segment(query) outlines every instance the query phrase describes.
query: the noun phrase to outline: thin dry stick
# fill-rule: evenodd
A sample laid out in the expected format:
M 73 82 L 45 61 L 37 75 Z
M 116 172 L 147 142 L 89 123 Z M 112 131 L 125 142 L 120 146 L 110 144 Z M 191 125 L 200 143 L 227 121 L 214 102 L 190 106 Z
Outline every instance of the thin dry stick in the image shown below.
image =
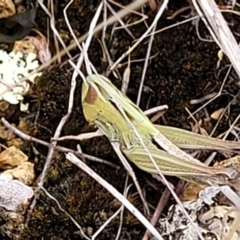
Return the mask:
M 189 22 L 195 20 L 199 18 L 199 16 L 196 16 L 192 17 L 188 19 L 182 21 L 171 25 L 163 28 L 154 32 L 155 33 L 151 33 L 147 35 L 145 36 L 148 37 L 152 35 L 155 35 L 162 32 L 170 29 L 175 27 Z M 138 40 L 137 38 L 136 42 Z
M 46 22 L 47 28 L 47 32 L 46 30 L 47 36 L 47 47 L 49 50 L 50 40 L 50 21 L 48 18 Z M 58 43 L 59 42 L 55 43 L 55 47 L 57 54 L 59 51 L 59 47 Z M 49 4 L 50 4 L 48 1 L 48 7 L 49 9 Z M 49 52 L 50 54 L 50 49 Z M 48 60 L 50 60 L 49 58 Z M 51 54 L 50 55 L 51 57 Z
M 142 90 L 144 84 L 144 80 L 146 75 L 147 67 L 148 67 L 149 59 L 151 52 L 153 42 L 154 38 L 154 35 L 151 35 L 150 38 L 147 51 L 145 60 L 142 74 L 141 79 L 141 80 L 138 92 L 137 100 L 136 104 L 139 106 L 141 98 Z M 152 33 L 156 31 L 157 23 L 158 22 L 156 22 L 152 29 Z
M 66 122 L 70 116 L 73 108 L 74 99 L 74 95 L 76 86 L 76 83 L 77 71 L 74 71 L 72 76 L 70 93 L 69 96 L 68 109 L 67 113 L 61 120 L 55 132 L 54 137 L 55 138 L 59 138 L 62 129 Z M 42 172 L 39 178 L 39 186 L 43 186 L 47 173 L 51 163 L 52 155 L 53 157 L 54 150 L 57 144 L 57 141 L 53 141 L 50 146 L 49 149 L 47 156 L 46 161 L 43 168 Z M 81 61 L 81 56 L 78 61 L 77 66 L 80 68 L 82 62 Z
M 202 97 L 203 98 L 194 99 L 190 100 L 190 104 L 193 105 L 198 104 L 202 102 L 204 102 L 210 99 L 211 99 L 217 95 L 217 94 L 218 93 L 215 92 L 211 93 Z
M 95 240 L 98 236 L 111 221 L 121 212 L 122 208 L 122 206 L 106 221 L 94 234 L 93 236 L 92 234 L 91 240 Z
M 235 70 L 238 75 L 239 78 L 240 76 L 240 50 L 235 38 L 234 37 L 220 11 L 217 5 L 214 0 L 197 0 L 197 1 L 204 13 L 211 27 L 214 32 L 215 33 L 211 35 L 216 35 L 218 41 L 214 40 L 217 42 L 220 41 L 220 46 L 219 46 L 228 57 Z
M 75 0 L 71 0 L 66 6 L 63 11 L 64 15 L 64 18 L 70 32 L 75 41 L 77 46 L 78 46 L 79 49 L 81 49 L 80 43 L 79 43 L 77 38 L 76 35 L 75 35 L 70 23 L 67 15 L 67 10 L 74 1 Z
M 157 112 L 165 111 L 169 108 L 168 107 L 167 105 L 161 105 L 163 106 L 158 106 L 147 110 L 143 112 L 145 113 L 144 114 L 148 116 L 149 115 L 153 114 Z
M 39 0 L 38 1 L 39 5 L 40 5 L 47 15 L 49 16 L 50 20 L 50 25 L 52 30 L 54 34 L 54 37 L 58 37 L 57 38 L 63 47 L 65 52 L 68 56 L 70 58 L 72 57 L 64 42 L 60 36 L 55 26 L 55 22 L 54 15 L 51 14 L 43 3 Z M 57 60 L 59 61 L 61 56 L 60 54 L 57 54 L 55 60 L 53 61 Z M 54 8 L 53 4 L 52 3 L 51 6 L 52 12 Z M 58 41 L 55 41 L 55 45 L 56 43 Z
M 88 160 L 100 163 L 103 163 L 117 169 L 120 169 L 120 166 L 117 165 L 103 159 L 91 156 L 92 155 L 85 154 L 81 152 L 70 149 L 65 147 L 60 146 L 56 145 L 55 150 L 65 153 L 71 152 L 72 153 L 78 156 Z M 51 145 L 52 144 L 44 141 L 28 135 L 24 133 L 9 123 L 5 118 L 1 118 L 1 122 L 5 125 L 4 126 L 10 130 L 15 134 L 24 140 L 37 143 L 47 147 L 49 148 Z
M 145 57 L 144 59 L 139 59 L 131 60 L 131 64 L 132 63 L 144 62 L 145 61 Z M 160 52 L 159 50 L 158 52 L 157 52 L 153 55 L 148 58 L 151 60 L 158 56 Z M 126 62 L 124 62 L 118 65 L 119 68 L 123 67 L 124 65 L 128 65 L 128 61 Z
M 198 37 L 200 41 L 210 43 L 214 42 L 214 40 L 210 38 L 211 39 L 209 39 L 202 37 L 201 36 L 199 30 L 199 22 L 200 22 L 198 18 L 195 22 L 194 20 L 194 23 L 196 31 L 197 37 Z M 211 31 L 211 29 L 208 25 L 208 29 L 210 29 Z M 207 22 L 206 23 L 207 25 Z
M 131 71 L 130 64 L 131 64 L 130 57 L 130 53 L 128 56 L 128 62 L 127 66 L 124 71 L 123 76 L 122 84 L 121 89 L 121 93 L 122 91 L 125 95 L 127 92 L 129 83 Z
M 55 14 L 54 16 L 55 7 L 53 1 L 54 0 L 50 0 L 50 6 L 49 6 L 51 10 L 50 25 L 52 30 L 54 34 L 53 35 L 54 43 L 56 50 L 56 54 L 58 57 L 58 61 L 59 65 L 61 63 L 61 59 L 58 53 L 59 53 L 60 50 L 58 41 L 58 39 L 63 47 L 63 48 L 67 48 L 66 47 L 63 40 L 62 39 L 59 34 L 55 27 Z M 57 32 L 57 34 L 54 33 Z
M 191 4 L 190 6 L 186 6 L 179 9 L 174 12 L 171 16 L 167 17 L 168 20 L 172 20 L 173 19 L 180 14 L 188 10 L 191 10 L 192 8 Z
M 119 192 L 111 185 L 97 174 L 90 168 L 75 156 L 71 153 L 67 153 L 69 154 L 66 154 L 66 158 L 71 162 L 77 166 L 105 188 L 117 199 L 137 218 L 153 235 L 155 237 L 160 240 L 164 240 L 158 232 L 144 216 Z
M 120 221 L 118 230 L 115 240 L 118 240 L 121 234 L 122 227 L 123 223 L 123 219 L 124 209 L 125 209 L 123 203 L 121 207 Z M 129 175 L 126 175 L 125 183 L 124 188 L 124 194 L 123 192 L 124 197 L 128 198 L 127 197 L 127 194 L 129 190 L 132 185 L 131 183 L 128 187 L 127 187 L 129 179 Z
M 123 29 L 127 32 L 132 39 L 135 40 L 135 38 L 133 34 L 131 32 L 126 26 L 123 21 L 119 18 L 117 14 L 111 6 L 106 1 L 106 5 L 107 7 L 114 16 L 116 16 L 116 18 L 121 25 Z
M 225 113 L 230 107 L 232 103 L 236 101 L 238 94 L 236 94 L 233 98 L 228 104 L 225 108 L 224 111 L 223 111 L 218 119 L 216 124 L 213 129 L 209 135 L 212 136 L 216 130 L 217 128 L 217 127 L 221 121 L 221 120 Z
M 164 193 L 163 191 L 162 196 L 157 206 L 153 216 L 152 215 L 151 223 L 154 227 L 155 226 L 159 218 L 159 217 L 163 210 L 171 195 L 170 191 L 166 188 L 165 187 Z M 143 240 L 148 240 L 150 234 L 151 233 L 147 230 L 144 235 L 142 239 Z
M 209 31 L 212 37 L 219 47 L 221 48 L 221 45 L 217 38 L 217 37 L 214 32 L 213 32 L 206 19 L 203 13 L 199 7 L 196 1 L 197 0 L 192 0 L 192 2 L 194 6 L 195 9 L 199 15 L 202 20 Z M 200 37 L 198 30 L 198 29 L 196 26 L 197 36 L 198 36 L 200 40 L 205 41 L 205 40 Z
M 231 125 L 223 138 L 224 141 L 226 139 L 228 135 L 236 124 L 240 118 L 240 114 L 239 114 L 234 121 L 232 125 Z
M 147 16 L 143 15 L 142 19 L 138 20 L 128 24 L 126 22 L 125 27 L 131 27 L 140 23 L 144 21 L 148 18 Z M 120 26 L 116 26 L 114 29 L 114 30 L 118 30 L 124 28 Z M 113 31 L 112 34 L 110 35 L 113 35 Z
M 145 19 L 149 18 L 145 15 L 134 10 L 135 9 L 130 9 L 130 8 L 128 9 L 129 13 L 132 13 L 141 17 L 144 19 Z M 120 8 L 125 9 L 126 7 L 127 6 L 122 5 L 119 3 L 112 0 L 108 0 L 109 3 L 111 3 L 116 6 Z M 138 6 L 141 7 L 145 3 L 148 1 L 146 1 L 140 5 Z
M 39 187 L 48 197 L 54 201 L 55 201 L 55 202 L 60 210 L 66 214 L 77 227 L 80 231 L 81 235 L 86 239 L 89 240 L 91 239 L 87 237 L 83 231 L 81 227 L 78 223 L 68 212 L 63 209 L 57 199 L 50 194 L 44 187 L 39 185 Z
M 204 104 L 202 106 L 192 113 L 192 115 L 194 115 L 198 112 L 205 107 L 214 100 L 221 96 L 224 86 L 227 80 L 232 68 L 232 67 L 231 65 L 228 69 L 228 70 L 221 85 L 219 92 L 211 99 Z M 189 117 L 188 118 L 189 120 Z
M 123 213 L 124 205 L 122 204 L 120 208 L 103 224 L 95 233 L 92 237 L 92 240 L 95 239 L 112 220 L 117 216 L 120 212 Z M 123 196 L 124 196 L 126 199 L 127 195 L 129 188 L 128 189 L 126 185 L 128 181 L 128 175 L 127 175 L 125 183 L 125 188 Z M 120 221 L 119 231 L 121 229 L 122 221 Z M 116 236 L 115 240 L 118 238 Z
M 164 0 L 164 1 L 161 6 L 161 7 L 158 12 L 151 25 L 147 30 L 139 39 L 133 46 L 118 59 L 113 65 L 110 69 L 112 70 L 115 69 L 115 68 L 121 61 L 123 59 L 135 49 L 140 43 L 148 34 L 156 24 L 160 18 L 168 3 L 168 0 Z
M 103 26 L 101 41 L 103 54 L 105 55 L 107 59 L 106 59 L 108 62 L 110 67 L 113 63 L 113 61 L 109 52 L 108 49 L 105 39 L 106 39 L 106 36 L 107 24 Z M 107 22 L 107 0 L 103 0 L 103 4 L 104 4 L 103 8 L 104 10 L 103 17 L 103 21 L 106 22 Z M 120 78 L 120 74 L 117 69 L 116 72 L 114 70 L 113 73 L 116 78 Z M 109 76 L 110 72 L 108 69 L 106 72 L 106 76 Z

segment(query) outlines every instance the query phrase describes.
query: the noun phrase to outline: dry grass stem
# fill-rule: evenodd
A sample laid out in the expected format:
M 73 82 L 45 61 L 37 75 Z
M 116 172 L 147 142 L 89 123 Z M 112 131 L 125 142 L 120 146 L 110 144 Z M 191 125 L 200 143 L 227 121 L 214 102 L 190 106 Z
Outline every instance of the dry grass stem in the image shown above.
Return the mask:
M 80 160 L 71 153 L 68 153 L 66 156 L 69 161 L 70 161 L 77 166 L 86 173 L 99 183 L 105 188 L 116 198 L 142 223 L 153 235 L 155 237 L 160 240 L 164 240 L 158 232 L 152 225 L 128 200 L 111 185 L 103 179 L 90 168 Z
M 214 38 L 216 42 L 223 51 L 228 57 L 235 70 L 238 75 L 239 78 L 240 76 L 240 51 L 239 46 L 236 41 L 226 22 L 214 0 L 197 0 L 197 2 L 203 11 L 206 18 L 211 27 L 211 28 L 214 33 L 212 36 L 215 35 L 217 39 L 217 40 Z M 196 8 L 195 0 L 193 0 L 194 5 Z

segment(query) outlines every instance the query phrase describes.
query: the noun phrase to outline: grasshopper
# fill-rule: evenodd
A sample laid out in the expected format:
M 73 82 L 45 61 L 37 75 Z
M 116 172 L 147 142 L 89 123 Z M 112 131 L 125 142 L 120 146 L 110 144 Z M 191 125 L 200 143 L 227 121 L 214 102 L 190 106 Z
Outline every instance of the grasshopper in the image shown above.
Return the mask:
M 89 75 L 83 83 L 82 88 L 82 104 L 84 116 L 88 122 L 94 124 L 107 136 L 110 141 L 120 141 L 121 150 L 126 157 L 141 169 L 156 175 L 157 171 L 133 131 L 131 127 L 123 115 L 119 110 L 117 105 L 120 105 L 125 113 L 140 135 L 163 174 L 172 176 L 176 176 L 185 180 L 201 183 L 214 184 L 225 184 L 229 179 L 233 179 L 238 175 L 237 171 L 231 168 L 216 168 L 207 166 L 180 149 L 179 147 L 194 148 L 208 148 L 220 150 L 240 149 L 239 145 L 233 142 L 223 141 L 188 132 L 188 131 L 154 125 L 134 103 L 117 89 L 108 79 L 100 75 Z M 176 143 L 172 143 L 171 140 Z

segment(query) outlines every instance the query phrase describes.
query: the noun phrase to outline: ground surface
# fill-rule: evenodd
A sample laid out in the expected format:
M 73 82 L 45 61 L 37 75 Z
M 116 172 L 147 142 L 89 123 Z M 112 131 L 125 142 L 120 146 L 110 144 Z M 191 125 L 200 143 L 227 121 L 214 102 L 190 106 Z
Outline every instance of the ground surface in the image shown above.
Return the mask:
M 159 105 L 167 104 L 169 109 L 158 123 L 189 129 L 195 124 L 185 109 L 185 106 L 192 112 L 204 104 L 190 105 L 190 100 L 200 98 L 214 92 L 218 92 L 220 88 L 227 70 L 228 61 L 225 56 L 217 70 L 217 64 L 218 58 L 217 54 L 219 49 L 216 44 L 202 41 L 197 37 L 195 24 L 191 21 L 187 23 L 156 34 L 151 54 L 152 58 L 148 67 L 140 107 L 144 110 Z M 120 203 L 115 200 L 107 191 L 89 177 L 67 161 L 62 153 L 56 152 L 54 156 L 45 187 L 59 202 L 62 208 L 71 214 L 76 220 L 89 234 L 95 231 L 120 207 Z M 72 70 L 68 64 L 62 66 L 58 65 L 46 71 L 33 90 L 27 100 L 33 100 L 30 110 L 31 114 L 27 118 L 28 124 L 35 130 L 30 133 L 43 140 L 49 141 L 62 117 L 66 114 L 69 94 Z M 33 240 L 42 239 L 80 239 L 79 231 L 66 214 L 60 211 L 56 203 L 42 193 L 37 197 L 37 203 L 32 213 L 29 217 L 28 228 L 19 234 L 19 239 Z M 240 100 L 237 96 L 239 90 L 236 74 L 232 71 L 223 89 L 224 95 L 211 103 L 205 109 L 198 112 L 195 117 L 198 121 L 202 119 L 204 128 L 209 134 L 217 122 L 214 120 L 206 120 L 209 114 L 221 108 L 225 108 L 232 99 L 236 97 L 227 116 L 223 117 L 215 134 L 222 132 L 228 128 L 230 122 L 233 122 L 239 111 Z M 76 34 L 81 35 L 88 31 L 89 24 L 100 1 L 82 1 L 78 0 L 68 9 L 68 15 Z M 63 129 L 62 135 L 76 134 L 92 130 L 84 120 L 81 107 L 81 82 L 78 78 L 73 114 Z M 105 138 L 99 138 L 88 141 L 83 141 L 82 148 L 84 152 L 121 165 Z M 117 170 L 108 166 L 87 161 L 89 166 L 122 192 L 126 174 L 125 169 Z M 117 60 L 132 44 L 133 40 L 124 30 L 119 30 L 114 33 L 112 40 L 106 39 L 107 46 L 111 53 L 113 61 Z M 155 207 L 164 188 L 149 175 L 135 169 L 141 185 L 145 189 L 148 202 Z M 142 225 L 129 213 L 124 211 L 123 227 L 120 239 L 140 239 L 144 232 Z M 189 11 L 183 13 L 171 20 L 166 19 L 180 8 L 188 5 L 188 1 L 170 1 L 158 25 L 158 30 L 184 20 Z M 106 63 L 102 61 L 103 53 L 98 39 L 101 39 L 101 32 L 95 36 L 89 51 L 90 60 L 101 74 L 106 72 Z M 140 61 L 131 64 L 131 77 L 127 94 L 135 102 L 136 100 L 144 62 Z M 34 157 L 32 150 L 33 144 L 40 154 L 35 159 L 35 168 L 37 176 L 41 172 L 48 149 L 38 144 L 26 143 L 25 149 Z M 65 5 L 62 0 L 56 4 L 56 26 L 63 36 L 70 35 L 64 20 L 62 12 Z M 105 229 L 97 239 L 114 239 L 118 230 L 119 222 L 118 216 Z M 144 59 L 148 44 L 148 39 L 145 39 L 131 55 L 131 60 Z M 142 205 L 134 187 L 131 187 L 128 198 L 141 210 Z M 136 38 L 142 35 L 147 27 L 142 23 L 129 28 Z M 37 21 L 40 31 L 46 31 L 46 16 L 39 10 Z M 239 18 L 228 13 L 227 19 L 234 31 L 238 31 Z M 199 25 L 199 33 L 204 39 L 210 35 L 201 21 Z M 155 15 L 147 5 L 143 11 L 150 18 L 146 21 L 150 24 Z M 75 149 L 77 143 L 73 141 L 67 141 L 59 145 Z M 17 123 L 21 114 L 15 113 L 7 120 Z M 111 80 L 120 88 L 121 82 L 110 75 Z M 156 184 L 156 190 L 151 187 L 150 183 Z M 65 38 L 66 44 L 70 44 L 70 39 Z M 79 51 L 75 50 L 71 52 L 73 56 Z M 106 33 L 111 34 L 110 27 Z M 123 73 L 124 67 L 118 70 Z M 125 5 L 129 1 L 124 1 Z

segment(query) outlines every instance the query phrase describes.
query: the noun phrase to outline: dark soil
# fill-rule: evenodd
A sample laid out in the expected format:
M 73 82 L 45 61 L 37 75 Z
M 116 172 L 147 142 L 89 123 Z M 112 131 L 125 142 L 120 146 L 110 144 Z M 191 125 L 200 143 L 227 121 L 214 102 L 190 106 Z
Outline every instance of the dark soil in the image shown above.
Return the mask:
M 160 105 L 167 104 L 169 109 L 159 121 L 157 122 L 190 130 L 194 122 L 186 111 L 185 106 L 192 112 L 199 108 L 203 103 L 196 105 L 190 105 L 190 100 L 200 98 L 213 92 L 219 91 L 225 75 L 227 71 L 228 59 L 224 57 L 218 69 L 216 68 L 218 59 L 217 54 L 219 49 L 216 44 L 202 41 L 197 37 L 196 28 L 193 22 L 189 22 L 159 33 L 155 36 L 151 56 L 155 55 L 150 62 L 147 72 L 140 107 L 144 110 Z M 66 160 L 63 153 L 56 152 L 44 187 L 56 198 L 63 209 L 72 215 L 87 233 L 95 232 L 121 205 L 114 197 L 90 177 Z M 8 121 L 17 123 L 20 117 L 27 117 L 28 126 L 34 126 L 33 136 L 46 141 L 50 141 L 61 119 L 67 112 L 72 69 L 69 64 L 55 66 L 44 72 L 43 76 L 37 81 L 26 101 L 32 101 L 30 108 L 31 115 L 26 116 L 18 113 L 9 117 Z M 17 234 L 18 239 L 32 240 L 45 239 L 49 240 L 72 239 L 82 239 L 78 229 L 65 213 L 61 211 L 55 202 L 41 192 L 37 197 L 37 203 L 32 213 L 28 215 L 29 220 L 26 227 Z M 219 125 L 215 134 L 225 131 L 239 113 L 238 79 L 233 69 L 223 89 L 224 94 L 207 106 L 205 111 L 201 110 L 194 116 L 198 121 L 202 119 L 203 127 L 210 133 L 217 121 L 206 118 L 206 110 L 210 114 L 219 108 L 226 107 L 231 100 L 236 96 L 236 100 L 232 105 L 227 117 L 223 118 Z M 75 33 L 80 36 L 86 33 L 100 1 L 86 1 L 78 0 L 68 9 L 68 15 Z M 81 81 L 79 77 L 75 94 L 74 108 L 70 118 L 62 131 L 62 136 L 74 135 L 94 129 L 84 119 L 81 106 Z M 103 137 L 81 142 L 81 146 L 84 153 L 90 154 L 121 165 L 107 140 Z M 87 161 L 90 167 L 121 192 L 123 191 L 126 173 L 123 167 L 119 171 L 106 165 Z M 141 186 L 145 189 L 147 201 L 155 207 L 165 187 L 147 174 L 134 167 Z M 111 53 L 113 61 L 117 60 L 133 43 L 132 39 L 123 29 L 114 32 L 111 42 L 106 38 L 107 46 Z M 141 239 L 146 229 L 125 209 L 123 221 L 123 227 L 120 239 Z M 189 4 L 187 0 L 177 1 L 172 0 L 159 22 L 158 29 L 180 22 L 190 11 L 184 12 L 172 20 L 166 19 L 178 9 Z M 103 53 L 98 40 L 102 38 L 100 31 L 93 40 L 89 52 L 90 59 L 100 74 L 104 74 L 107 70 L 107 65 L 102 60 Z M 127 95 L 136 102 L 144 61 L 131 63 L 131 77 Z M 41 172 L 44 164 L 48 149 L 38 144 L 26 143 L 28 151 L 35 163 L 37 177 Z M 65 44 L 70 44 L 70 34 L 63 17 L 63 9 L 68 1 L 57 1 L 56 6 L 56 26 L 65 38 Z M 119 217 L 116 217 L 104 230 L 97 239 L 115 239 L 119 224 Z M 145 59 L 149 39 L 145 39 L 131 55 L 131 60 Z M 135 188 L 131 187 L 127 198 L 142 211 L 142 205 Z M 226 14 L 227 19 L 233 31 L 238 31 L 239 17 L 231 14 Z M 129 28 L 136 38 L 142 35 L 146 30 L 146 26 L 142 23 Z M 40 31 L 46 31 L 46 17 L 39 9 L 37 21 Z M 203 39 L 209 37 L 209 33 L 202 22 L 199 22 L 199 32 Z M 143 10 L 149 17 L 147 21 L 150 25 L 155 15 L 147 5 Z M 76 149 L 77 141 L 66 141 L 58 144 L 69 148 Z M 111 75 L 109 77 L 119 88 L 122 84 Z M 35 159 L 31 147 L 34 146 L 40 154 Z M 157 186 L 158 192 L 150 186 L 149 181 Z M 72 56 L 78 53 L 77 48 L 71 52 Z M 124 6 L 131 1 L 120 1 Z M 111 32 L 111 25 L 107 32 L 107 37 Z M 119 69 L 122 75 L 125 66 Z

